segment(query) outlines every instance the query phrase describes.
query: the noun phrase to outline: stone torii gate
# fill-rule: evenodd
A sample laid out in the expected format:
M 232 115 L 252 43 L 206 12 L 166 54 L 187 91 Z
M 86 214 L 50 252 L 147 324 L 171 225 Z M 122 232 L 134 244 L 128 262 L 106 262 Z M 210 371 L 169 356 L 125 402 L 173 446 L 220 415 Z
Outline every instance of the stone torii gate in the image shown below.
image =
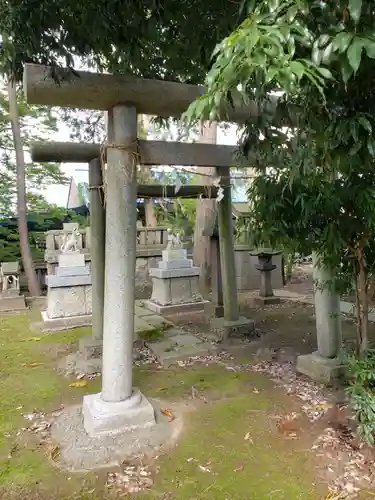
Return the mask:
M 24 75 L 24 86 L 27 103 L 108 111 L 108 142 L 106 146 L 107 171 L 106 178 L 105 282 L 104 289 L 102 390 L 100 394 L 84 396 L 83 406 L 84 428 L 89 436 L 98 437 L 131 429 L 146 428 L 155 424 L 155 417 L 153 407 L 142 394 L 132 387 L 132 356 L 134 325 L 136 238 L 136 200 L 137 196 L 136 167 L 141 158 L 142 163 L 152 165 L 165 164 L 215 166 L 225 185 L 225 195 L 219 206 L 219 233 L 221 240 L 222 272 L 225 319 L 235 323 L 239 318 L 234 263 L 234 252 L 229 181 L 229 167 L 235 163 L 232 157 L 234 149 L 223 146 L 200 144 L 162 143 L 155 141 L 140 141 L 137 137 L 137 113 L 149 114 L 167 117 L 179 117 L 195 99 L 203 93 L 203 88 L 192 85 L 82 72 L 74 73 L 67 70 L 61 72 L 59 83 L 54 79 L 50 68 L 37 65 L 26 65 Z M 238 107 L 230 110 L 226 119 L 240 123 L 259 112 L 252 103 L 249 107 Z M 83 151 L 84 161 L 94 161 L 100 154 L 99 145 L 78 145 L 79 150 Z M 78 150 L 73 153 L 70 144 L 65 154 L 77 162 Z

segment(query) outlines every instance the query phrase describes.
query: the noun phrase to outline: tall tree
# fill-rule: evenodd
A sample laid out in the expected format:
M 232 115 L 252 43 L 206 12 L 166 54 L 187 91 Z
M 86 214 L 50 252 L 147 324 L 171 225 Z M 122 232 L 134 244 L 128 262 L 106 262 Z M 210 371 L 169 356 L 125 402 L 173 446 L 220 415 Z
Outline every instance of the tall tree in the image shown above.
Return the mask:
M 45 137 L 49 133 L 56 130 L 56 117 L 46 108 L 26 106 L 21 92 L 18 88 L 14 78 L 10 75 L 6 86 L 4 80 L 0 93 L 0 142 L 1 146 L 0 167 L 0 177 L 2 181 L 2 187 L 0 191 L 0 214 L 4 216 L 17 214 L 21 255 L 30 293 L 35 296 L 40 295 L 40 289 L 34 268 L 29 243 L 27 215 L 28 206 L 34 209 L 40 206 L 43 199 L 40 189 L 52 182 L 63 183 L 67 180 L 61 173 L 58 165 L 47 164 L 37 165 L 25 160 L 25 150 L 33 139 Z
M 374 2 L 358 0 L 332 2 L 276 1 L 270 2 L 251 1 L 244 4 L 249 11 L 240 26 L 217 47 L 215 61 L 207 77 L 208 93 L 188 111 L 188 117 L 198 119 L 207 109 L 215 120 L 221 100 L 230 99 L 231 93 L 239 88 L 245 99 L 253 98 L 265 109 L 272 91 L 282 91 L 278 106 L 247 124 L 242 144 L 245 155 L 251 152 L 255 155 L 254 166 L 258 174 L 250 189 L 254 243 L 291 244 L 302 253 L 318 252 L 320 265 L 330 268 L 334 277 L 333 282 L 320 284 L 344 291 L 354 285 L 357 301 L 358 349 L 360 353 L 366 352 L 368 344 L 368 304 L 367 291 L 370 274 L 375 272 L 375 131 L 373 82 L 375 75 L 375 38 L 373 34 L 375 15 Z
M 34 267 L 28 239 L 27 214 L 26 193 L 25 170 L 25 163 L 18 107 L 17 98 L 16 83 L 14 75 L 10 75 L 8 83 L 9 109 L 9 114 L 11 125 L 15 152 L 16 160 L 17 211 L 19 235 L 20 239 L 20 246 L 24 270 L 27 278 L 29 291 L 32 296 L 38 296 L 41 294 L 40 287 Z

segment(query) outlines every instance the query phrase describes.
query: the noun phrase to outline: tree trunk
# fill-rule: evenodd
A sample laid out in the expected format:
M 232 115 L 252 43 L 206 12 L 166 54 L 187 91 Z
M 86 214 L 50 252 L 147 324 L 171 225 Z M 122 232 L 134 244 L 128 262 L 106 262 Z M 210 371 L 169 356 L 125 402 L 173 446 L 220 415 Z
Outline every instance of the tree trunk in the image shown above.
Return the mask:
M 200 290 L 203 297 L 207 297 L 210 289 L 211 273 L 211 264 L 210 237 L 203 234 L 205 231 L 207 224 L 211 219 L 212 212 L 217 212 L 216 200 L 207 199 L 203 200 L 197 200 L 195 229 L 194 232 L 194 239 L 193 260 L 195 265 L 200 267 L 201 271 L 200 278 Z M 216 144 L 217 136 L 217 123 L 205 123 L 201 126 L 199 142 Z M 199 184 L 206 185 L 212 184 L 212 178 L 207 175 L 215 176 L 215 167 L 197 167 L 197 174 L 207 174 L 202 176 L 198 175 L 198 179 Z
M 16 88 L 16 82 L 12 75 L 10 75 L 8 85 L 9 107 L 9 114 L 11 123 L 13 139 L 16 157 L 17 181 L 17 204 L 18 226 L 20 241 L 20 247 L 24 271 L 27 277 L 29 293 L 33 296 L 40 296 L 40 287 L 34 267 L 28 239 L 27 212 L 25 172 L 25 164 L 18 107 Z
M 361 328 L 361 342 L 359 346 L 359 352 L 362 357 L 365 354 L 368 348 L 368 285 L 367 272 L 364 259 L 363 253 L 360 249 L 359 252 L 358 260 L 359 266 L 359 291 L 358 295 L 360 303 L 361 309 L 360 313 L 361 315 L 361 320 L 360 324 Z
M 146 226 L 149 227 L 157 227 L 157 221 L 153 199 L 145 199 L 144 205 L 145 209 L 145 214 Z

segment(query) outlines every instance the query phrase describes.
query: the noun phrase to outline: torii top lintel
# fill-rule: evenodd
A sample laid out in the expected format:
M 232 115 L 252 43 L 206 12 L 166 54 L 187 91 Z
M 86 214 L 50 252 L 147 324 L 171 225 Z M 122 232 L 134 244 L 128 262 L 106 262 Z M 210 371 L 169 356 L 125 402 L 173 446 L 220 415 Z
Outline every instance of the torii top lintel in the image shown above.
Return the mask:
M 121 76 L 80 71 L 74 73 L 70 70 L 59 70 L 58 75 L 59 81 L 53 78 L 52 67 L 33 64 L 25 64 L 23 83 L 27 102 L 33 104 L 88 109 L 107 110 L 118 104 L 132 103 L 136 106 L 139 113 L 167 117 L 180 117 L 192 102 L 204 93 L 204 88 L 200 86 L 157 80 L 145 79 L 129 76 Z M 223 119 L 241 124 L 253 116 L 257 116 L 258 109 L 254 102 L 246 106 L 241 105 L 229 110 Z

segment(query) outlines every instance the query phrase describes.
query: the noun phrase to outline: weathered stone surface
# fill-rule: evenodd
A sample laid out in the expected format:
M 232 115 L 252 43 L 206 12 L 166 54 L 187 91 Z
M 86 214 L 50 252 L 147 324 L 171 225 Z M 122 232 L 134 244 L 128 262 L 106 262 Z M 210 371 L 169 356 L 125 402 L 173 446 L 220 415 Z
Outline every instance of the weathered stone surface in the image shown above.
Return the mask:
M 167 320 L 161 316 L 159 315 L 154 314 L 153 315 L 151 311 L 147 311 L 151 314 L 143 318 L 145 319 L 145 320 L 149 326 L 155 329 L 162 329 L 166 328 L 173 327 L 173 323 Z
M 161 341 L 153 342 L 147 342 L 148 346 L 162 364 L 167 367 L 181 360 L 185 360 L 190 357 L 204 355 L 215 352 L 216 348 L 210 342 L 204 342 L 191 334 L 182 332 L 175 335 L 169 335 Z
M 209 302 L 204 300 L 199 301 L 180 304 L 170 305 L 165 306 L 158 304 L 152 300 L 148 300 L 144 303 L 150 310 L 158 314 L 165 315 L 170 315 L 188 312 L 204 310 L 205 304 Z
M 162 260 L 167 262 L 177 260 L 175 261 L 186 260 L 187 258 L 187 250 L 185 249 L 170 249 L 166 248 L 168 249 L 162 251 Z
M 57 267 L 56 270 L 56 275 L 61 277 L 74 276 L 87 276 L 91 275 L 91 270 L 89 265 L 84 265 L 86 266 L 72 267 Z
M 91 279 L 91 275 L 81 275 L 79 276 L 75 275 L 69 276 L 49 275 L 46 279 L 49 288 L 71 287 L 80 286 L 91 285 L 92 281 Z
M 155 329 L 153 326 L 148 323 L 147 318 L 142 318 L 135 316 L 134 321 L 134 339 L 135 341 L 138 337 L 138 333 L 144 332 L 151 331 Z
M 150 269 L 149 273 L 151 277 L 156 277 L 160 279 L 167 279 L 184 277 L 199 276 L 200 274 L 200 267 L 191 267 L 189 268 L 165 269 L 156 268 Z
M 188 259 L 183 259 L 179 260 L 175 259 L 177 260 L 163 261 L 159 262 L 158 267 L 161 269 L 165 270 L 174 269 L 179 268 L 177 269 L 185 268 L 189 268 L 193 267 L 193 263 L 192 260 Z
M 27 309 L 24 296 L 22 296 L 16 295 L 18 296 L 1 297 L 0 295 L 0 312 L 15 312 L 22 311 Z
M 153 285 L 152 292 L 151 301 L 161 305 L 167 305 L 171 304 L 172 300 L 171 295 L 171 280 L 164 280 L 154 277 L 153 277 L 152 281 Z M 149 304 L 149 300 L 144 303 Z
M 176 418 L 171 424 L 167 418 L 161 414 L 160 407 L 157 402 L 153 402 L 156 419 L 156 425 L 112 435 L 103 435 L 99 437 L 91 437 L 86 433 L 83 423 L 82 406 L 75 406 L 66 408 L 61 415 L 57 418 L 52 427 L 52 438 L 59 445 L 61 458 L 68 468 L 77 471 L 85 471 L 105 466 L 112 466 L 120 464 L 125 460 L 130 460 L 135 456 L 144 455 L 148 456 L 158 452 L 159 448 L 164 446 L 169 447 L 173 444 L 182 427 L 182 418 Z M 172 411 L 176 416 L 176 411 L 172 406 Z
M 84 267 L 85 265 L 85 256 L 83 253 L 75 252 L 71 252 L 69 253 L 63 253 L 59 254 L 58 259 L 58 263 L 59 267 Z
M 204 311 L 206 316 L 214 318 L 216 317 L 221 319 L 224 315 L 224 305 L 214 304 L 211 302 L 207 302 L 204 307 Z
M 13 261 L 11 262 L 2 262 L 1 265 L 2 270 L 5 275 L 18 275 L 19 273 L 19 262 L 17 261 Z
M 190 278 L 191 295 L 194 301 L 195 300 L 202 300 L 202 297 L 199 288 L 199 276 L 195 276 Z
M 192 297 L 190 279 L 188 278 L 176 278 L 171 281 L 171 301 L 172 305 L 174 305 L 189 302 L 193 302 Z
M 211 318 L 210 323 L 210 330 L 217 335 L 218 339 L 228 338 L 232 336 L 250 336 L 255 335 L 255 322 L 252 320 L 244 317 L 240 317 L 237 321 L 229 321 L 222 318 Z
M 120 402 L 111 402 L 103 401 L 101 394 L 93 394 L 84 396 L 83 401 L 83 405 L 84 427 L 88 435 L 92 437 L 103 435 L 113 435 L 131 431 L 137 429 L 150 427 L 156 425 L 154 409 L 150 402 L 137 389 L 133 389 L 132 396 Z
M 51 318 L 48 315 L 47 311 L 42 311 L 41 313 L 43 322 L 40 326 L 43 331 L 59 331 L 88 326 L 92 325 L 92 315 L 78 315 L 69 317 Z
M 281 301 L 280 297 L 274 296 L 264 297 L 260 297 L 260 296 L 254 298 L 254 302 L 259 305 L 263 306 L 275 304 L 279 304 Z
M 90 286 L 85 286 L 85 313 L 88 314 L 92 314 L 92 285 L 88 285 Z
M 328 287 L 321 284 L 332 282 L 333 278 L 332 273 L 327 269 L 321 268 L 317 265 L 319 260 L 318 256 L 313 253 L 313 276 L 315 285 L 314 288 L 314 300 L 316 321 L 317 337 L 317 342 L 318 350 L 321 356 L 327 358 L 332 358 L 336 357 L 341 347 L 342 341 L 342 330 L 340 308 L 340 296 Z
M 85 286 L 72 286 L 74 287 L 54 288 L 49 288 L 48 293 L 48 303 L 47 310 L 48 318 L 52 319 L 83 315 L 86 314 L 86 307 Z
M 313 380 L 319 382 L 329 385 L 342 376 L 344 372 L 344 367 L 341 361 L 337 358 L 328 358 L 322 357 L 317 351 L 310 354 L 297 356 L 296 371 L 309 377 Z
M 153 315 L 153 312 L 148 309 L 144 306 L 144 301 L 136 301 L 135 308 L 135 315 L 139 317 L 141 317 Z
M 102 354 L 102 350 L 103 344 L 101 339 L 95 339 L 91 337 L 84 337 L 79 340 L 79 351 L 82 355 L 83 359 L 86 360 L 93 358 L 101 358 Z

